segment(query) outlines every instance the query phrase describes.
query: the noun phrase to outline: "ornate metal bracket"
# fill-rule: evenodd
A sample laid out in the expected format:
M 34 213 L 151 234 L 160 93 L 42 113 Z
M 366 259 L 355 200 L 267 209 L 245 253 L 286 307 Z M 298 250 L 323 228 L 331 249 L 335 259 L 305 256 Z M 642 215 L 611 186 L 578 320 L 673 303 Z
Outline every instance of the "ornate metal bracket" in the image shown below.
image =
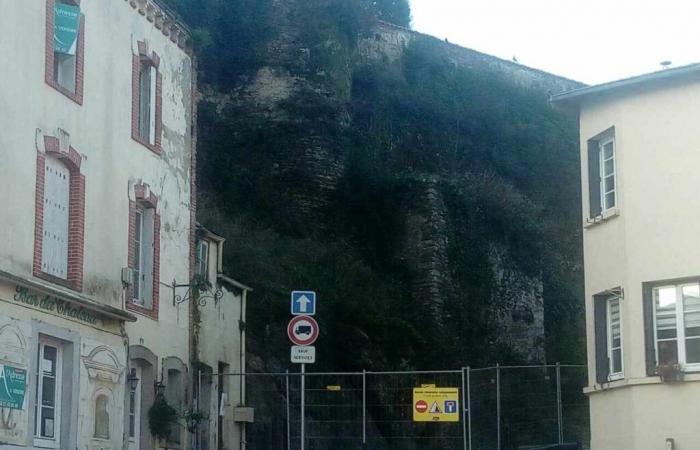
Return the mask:
M 181 304 L 189 300 L 195 301 L 198 306 L 206 306 L 208 300 L 214 300 L 215 304 L 223 297 L 223 291 L 220 289 L 213 289 L 211 285 L 202 280 L 193 279 L 191 283 L 187 284 L 178 284 L 174 279 L 171 286 L 173 293 L 173 306 Z M 180 288 L 187 288 L 187 290 L 184 294 L 180 295 L 175 292 Z

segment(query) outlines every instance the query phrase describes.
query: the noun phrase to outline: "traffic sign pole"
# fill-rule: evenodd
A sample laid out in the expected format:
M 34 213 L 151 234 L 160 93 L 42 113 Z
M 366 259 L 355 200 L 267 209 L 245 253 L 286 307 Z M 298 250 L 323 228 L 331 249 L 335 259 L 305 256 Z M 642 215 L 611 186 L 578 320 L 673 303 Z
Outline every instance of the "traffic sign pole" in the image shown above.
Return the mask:
M 305 450 L 305 365 L 303 362 L 301 365 L 301 445 L 300 449 Z

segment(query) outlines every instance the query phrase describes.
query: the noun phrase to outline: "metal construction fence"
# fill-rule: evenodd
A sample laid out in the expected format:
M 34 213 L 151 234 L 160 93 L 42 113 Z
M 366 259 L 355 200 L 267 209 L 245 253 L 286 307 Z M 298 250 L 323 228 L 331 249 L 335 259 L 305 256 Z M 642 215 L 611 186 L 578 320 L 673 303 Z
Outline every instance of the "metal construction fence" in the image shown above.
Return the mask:
M 583 392 L 586 381 L 586 366 L 563 364 L 533 366 L 498 366 L 474 369 L 467 367 L 458 370 L 390 372 L 301 373 L 254 373 L 225 375 L 245 378 L 247 406 L 255 408 L 255 420 L 246 429 L 247 448 L 251 450 L 328 450 L 364 449 L 381 450 L 527 450 L 548 448 L 587 449 L 589 440 L 589 417 L 588 402 Z M 413 390 L 422 386 L 459 388 L 459 422 L 413 422 L 414 403 Z

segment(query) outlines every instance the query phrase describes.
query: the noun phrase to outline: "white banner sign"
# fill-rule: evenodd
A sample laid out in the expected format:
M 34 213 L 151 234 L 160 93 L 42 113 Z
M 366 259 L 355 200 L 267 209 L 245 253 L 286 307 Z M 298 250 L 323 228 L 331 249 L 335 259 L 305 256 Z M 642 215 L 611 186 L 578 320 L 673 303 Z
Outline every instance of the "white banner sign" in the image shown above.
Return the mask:
M 315 347 L 311 346 L 291 346 L 291 362 L 294 363 L 312 364 L 315 363 Z

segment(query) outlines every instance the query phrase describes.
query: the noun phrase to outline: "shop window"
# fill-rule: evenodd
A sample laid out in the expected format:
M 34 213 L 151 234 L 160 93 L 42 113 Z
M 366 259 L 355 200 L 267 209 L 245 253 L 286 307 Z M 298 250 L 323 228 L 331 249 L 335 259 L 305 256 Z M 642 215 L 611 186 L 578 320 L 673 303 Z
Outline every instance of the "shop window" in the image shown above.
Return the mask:
M 59 448 L 61 443 L 60 435 L 62 392 L 62 357 L 63 345 L 59 342 L 49 338 L 41 337 L 39 343 L 37 359 L 37 370 L 35 416 L 34 445 L 38 447 L 51 448 Z

